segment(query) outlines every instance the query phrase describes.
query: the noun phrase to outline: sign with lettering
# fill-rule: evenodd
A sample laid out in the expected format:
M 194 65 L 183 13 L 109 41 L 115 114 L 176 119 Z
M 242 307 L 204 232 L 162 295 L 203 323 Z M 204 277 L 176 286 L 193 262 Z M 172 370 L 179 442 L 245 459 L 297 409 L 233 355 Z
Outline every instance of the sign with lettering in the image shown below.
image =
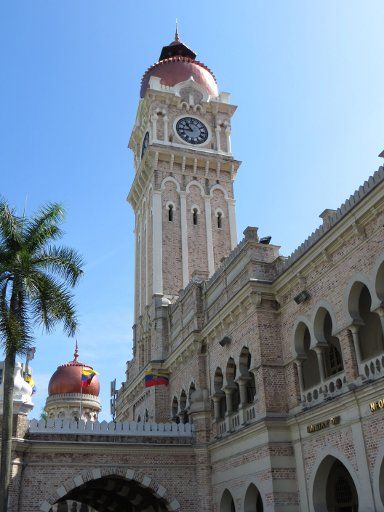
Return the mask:
M 338 425 L 340 422 L 340 416 L 335 416 L 323 421 L 316 424 L 312 424 L 307 426 L 307 432 L 309 433 L 313 433 L 329 427 L 331 426 Z
M 381 399 L 374 402 L 371 402 L 369 405 L 371 412 L 375 412 L 376 410 L 383 409 L 384 407 L 384 399 Z

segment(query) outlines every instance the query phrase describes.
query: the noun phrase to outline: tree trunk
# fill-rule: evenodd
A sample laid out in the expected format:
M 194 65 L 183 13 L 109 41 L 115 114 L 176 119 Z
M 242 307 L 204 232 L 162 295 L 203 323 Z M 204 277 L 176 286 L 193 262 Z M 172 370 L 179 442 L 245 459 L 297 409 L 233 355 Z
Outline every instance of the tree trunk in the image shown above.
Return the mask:
M 3 409 L 2 427 L 1 448 L 0 481 L 0 512 L 7 512 L 8 508 L 8 499 L 11 469 L 12 443 L 13 415 L 13 402 L 14 376 L 16 356 L 16 352 L 6 353 L 4 373 L 4 386 Z

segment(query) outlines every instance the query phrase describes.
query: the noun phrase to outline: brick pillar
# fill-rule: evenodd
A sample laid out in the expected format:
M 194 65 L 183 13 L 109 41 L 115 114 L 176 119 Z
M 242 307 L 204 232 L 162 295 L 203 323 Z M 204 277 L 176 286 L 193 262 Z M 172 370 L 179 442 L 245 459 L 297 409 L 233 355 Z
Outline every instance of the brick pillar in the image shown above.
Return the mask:
M 348 327 L 339 332 L 337 336 L 339 340 L 342 353 L 344 369 L 348 384 L 354 381 L 359 377 L 359 372 L 356 353 L 353 335 Z M 355 341 L 358 343 L 357 338 Z
M 200 512 L 212 512 L 213 508 L 212 501 L 212 492 L 211 469 L 210 455 L 208 449 L 208 444 L 210 440 L 212 420 L 210 407 L 209 394 L 207 389 L 198 389 L 192 393 L 191 400 L 190 419 L 193 424 L 195 438 L 196 476 L 196 486 L 199 491 L 197 494 L 198 504 L 197 509 Z

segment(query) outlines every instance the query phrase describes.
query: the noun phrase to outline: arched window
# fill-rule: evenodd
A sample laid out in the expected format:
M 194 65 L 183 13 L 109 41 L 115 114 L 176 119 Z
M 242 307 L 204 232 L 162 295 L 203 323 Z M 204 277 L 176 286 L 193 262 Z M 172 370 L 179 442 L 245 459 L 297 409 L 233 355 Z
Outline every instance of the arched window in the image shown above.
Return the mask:
M 310 349 L 310 344 L 311 340 L 310 333 L 307 327 L 304 332 L 303 342 L 304 348 L 304 353 L 306 357 L 303 363 L 303 375 L 304 389 L 308 389 L 314 386 L 320 382 L 320 375 L 318 363 L 318 359 L 315 351 Z
M 217 367 L 215 372 L 214 379 L 214 404 L 216 404 L 216 407 L 214 407 L 214 415 L 216 420 L 224 419 L 227 408 L 226 405 L 226 401 L 225 394 L 223 390 L 223 374 L 221 368 Z
M 307 326 L 303 321 L 298 323 L 295 333 L 295 346 L 296 352 L 300 359 L 301 363 L 301 381 L 300 383 L 302 390 L 306 390 L 316 385 L 320 382 L 320 373 L 318 360 L 316 352 L 310 348 L 311 342 L 311 338 L 309 330 Z
M 180 396 L 180 418 L 183 423 L 188 423 L 189 421 L 188 413 L 187 408 L 187 396 L 185 390 L 183 389 Z
M 222 227 L 222 214 L 219 210 L 217 213 L 217 226 L 220 230 Z
M 246 382 L 246 387 L 247 403 L 252 403 L 256 394 L 256 388 L 255 377 L 253 373 L 249 371 L 251 367 L 251 362 L 252 358 L 248 348 L 247 347 L 243 347 L 240 354 L 239 361 L 239 367 L 240 375 Z
M 178 416 L 178 412 L 179 408 L 178 404 L 178 400 L 176 396 L 174 396 L 172 402 L 171 411 L 172 417 L 172 421 L 173 421 L 179 424 L 180 420 Z
M 193 225 L 197 225 L 198 223 L 198 209 L 196 208 L 194 208 L 192 214 L 193 212 Z
M 237 412 L 239 408 L 240 400 L 239 386 L 237 382 L 235 382 L 236 374 L 236 365 L 234 359 L 230 358 L 228 361 L 226 369 L 226 385 L 230 390 L 230 396 L 232 411 L 229 405 L 227 405 L 228 412 Z
M 339 339 L 332 335 L 333 326 L 330 314 L 324 307 L 320 307 L 316 314 L 314 324 L 315 337 L 322 347 L 322 361 L 324 369 L 324 374 L 326 378 L 336 374 L 343 370 L 343 363 L 341 349 Z
M 363 322 L 359 329 L 359 337 L 362 359 L 364 360 L 372 358 L 380 354 L 384 351 L 383 336 L 382 327 L 379 315 L 371 311 L 372 302 L 370 293 L 367 287 L 364 285 L 361 290 L 358 304 L 360 317 Z
M 188 395 L 188 401 L 189 407 L 191 404 L 191 397 L 193 393 L 196 389 L 194 382 L 193 381 L 190 385 Z
M 169 204 L 168 207 L 168 220 L 169 222 L 173 222 L 174 218 L 174 208 L 172 204 Z

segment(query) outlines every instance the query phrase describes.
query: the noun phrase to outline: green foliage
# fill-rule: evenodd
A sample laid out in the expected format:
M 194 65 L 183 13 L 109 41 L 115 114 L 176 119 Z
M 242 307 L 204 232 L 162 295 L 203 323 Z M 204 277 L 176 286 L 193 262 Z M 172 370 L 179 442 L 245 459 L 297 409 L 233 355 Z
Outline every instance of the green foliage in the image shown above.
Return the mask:
M 64 211 L 61 205 L 53 203 L 46 205 L 31 218 L 17 216 L 5 201 L 0 201 L 0 342 L 7 352 L 23 353 L 30 346 L 32 339 L 31 333 L 33 325 L 41 325 L 49 332 L 57 322 L 61 321 L 67 334 L 73 335 L 77 326 L 77 322 L 73 298 L 69 290 L 76 285 L 82 274 L 83 260 L 73 249 L 52 245 L 63 234 L 60 225 L 64 217 Z

